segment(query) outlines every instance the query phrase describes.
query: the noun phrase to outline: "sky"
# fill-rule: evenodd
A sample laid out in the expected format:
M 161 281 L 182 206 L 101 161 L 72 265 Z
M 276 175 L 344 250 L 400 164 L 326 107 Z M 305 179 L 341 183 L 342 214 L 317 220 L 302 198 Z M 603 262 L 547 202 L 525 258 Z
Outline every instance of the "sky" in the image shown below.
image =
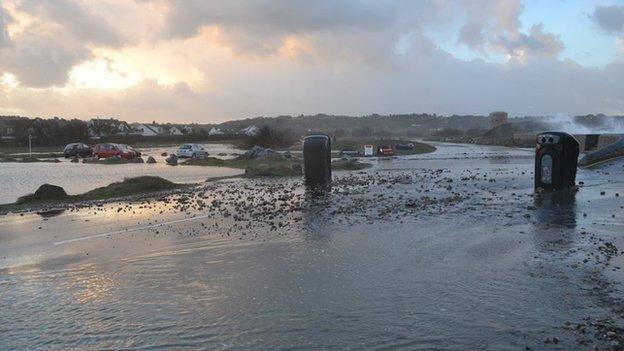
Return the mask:
M 250 117 L 325 113 L 345 115 L 420 113 L 485 115 L 494 110 L 507 110 L 511 116 L 601 113 L 624 116 L 624 0 L 245 0 L 0 0 L 0 115 L 91 119 L 109 117 L 141 122 L 211 123 Z

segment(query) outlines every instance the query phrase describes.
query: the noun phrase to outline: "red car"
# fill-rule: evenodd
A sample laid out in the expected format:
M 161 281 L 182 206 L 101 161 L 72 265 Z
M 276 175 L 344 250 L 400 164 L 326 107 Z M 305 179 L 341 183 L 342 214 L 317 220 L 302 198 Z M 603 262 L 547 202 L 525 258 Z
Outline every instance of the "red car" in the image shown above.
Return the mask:
M 102 144 L 98 144 L 94 147 L 93 152 L 93 156 L 100 158 L 108 158 L 118 156 L 125 159 L 131 159 L 135 157 L 135 153 L 131 150 L 122 146 L 122 145 L 110 143 L 106 143 Z

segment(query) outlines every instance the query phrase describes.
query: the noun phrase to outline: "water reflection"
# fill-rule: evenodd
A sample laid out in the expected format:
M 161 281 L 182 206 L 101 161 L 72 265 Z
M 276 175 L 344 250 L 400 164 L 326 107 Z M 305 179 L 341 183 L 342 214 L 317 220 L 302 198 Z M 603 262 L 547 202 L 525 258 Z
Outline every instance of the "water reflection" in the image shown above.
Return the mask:
M 576 213 L 576 190 L 567 189 L 560 191 L 536 194 L 534 198 L 535 212 L 535 220 L 533 224 L 535 229 L 535 239 L 537 248 L 541 250 L 552 251 L 567 250 L 576 239 L 577 235 L 576 228 L 577 224 Z
M 494 155 L 487 158 L 489 163 L 492 164 L 509 164 L 510 162 L 510 156 L 506 154 L 502 155 Z
M 312 241 L 323 240 L 328 240 L 330 237 L 330 230 L 328 226 L 331 214 L 328 210 L 331 206 L 331 185 L 317 186 L 306 188 L 304 202 L 302 208 L 302 217 L 303 233 L 304 239 Z

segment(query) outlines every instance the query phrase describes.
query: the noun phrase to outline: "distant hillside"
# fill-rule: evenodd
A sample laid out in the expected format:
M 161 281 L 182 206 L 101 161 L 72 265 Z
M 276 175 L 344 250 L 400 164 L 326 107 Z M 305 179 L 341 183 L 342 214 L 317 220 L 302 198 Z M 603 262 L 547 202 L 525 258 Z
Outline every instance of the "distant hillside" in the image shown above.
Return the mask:
M 319 114 L 296 116 L 260 117 L 229 121 L 219 124 L 188 124 L 154 123 L 148 124 L 151 129 L 158 131 L 158 135 L 147 135 L 139 131 L 139 125 L 111 118 L 95 119 L 87 121 L 75 119 L 68 120 L 56 117 L 51 119 L 31 118 L 15 116 L 0 116 L 0 145 L 27 145 L 29 131 L 34 138 L 37 145 L 46 146 L 55 146 L 77 141 L 90 142 L 96 140 L 129 143 L 142 142 L 169 142 L 227 140 L 244 137 L 250 127 L 254 126 L 258 128 L 265 126 L 291 132 L 293 136 L 300 136 L 313 132 L 321 132 L 340 137 L 344 136 L 363 137 L 405 137 L 432 138 L 440 140 L 457 139 L 468 140 L 475 137 L 499 135 L 503 137 L 519 133 L 529 134 L 547 129 L 553 129 L 580 134 L 614 132 L 624 133 L 624 117 L 601 115 L 538 117 L 524 117 L 508 118 L 509 126 L 493 130 L 489 116 L 462 115 L 440 116 L 433 114 L 416 114 L 349 116 Z

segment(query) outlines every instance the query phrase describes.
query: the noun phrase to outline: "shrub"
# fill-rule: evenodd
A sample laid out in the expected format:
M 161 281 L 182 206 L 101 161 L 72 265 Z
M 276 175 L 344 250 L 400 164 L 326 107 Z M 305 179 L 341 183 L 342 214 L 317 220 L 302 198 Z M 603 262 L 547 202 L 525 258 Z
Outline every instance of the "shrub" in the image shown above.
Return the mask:
M 243 140 L 243 147 L 248 148 L 255 146 L 258 146 L 266 148 L 271 148 L 288 147 L 295 143 L 295 138 L 291 131 L 285 130 L 274 129 L 266 125 L 259 129 L 256 135 L 251 136 Z

